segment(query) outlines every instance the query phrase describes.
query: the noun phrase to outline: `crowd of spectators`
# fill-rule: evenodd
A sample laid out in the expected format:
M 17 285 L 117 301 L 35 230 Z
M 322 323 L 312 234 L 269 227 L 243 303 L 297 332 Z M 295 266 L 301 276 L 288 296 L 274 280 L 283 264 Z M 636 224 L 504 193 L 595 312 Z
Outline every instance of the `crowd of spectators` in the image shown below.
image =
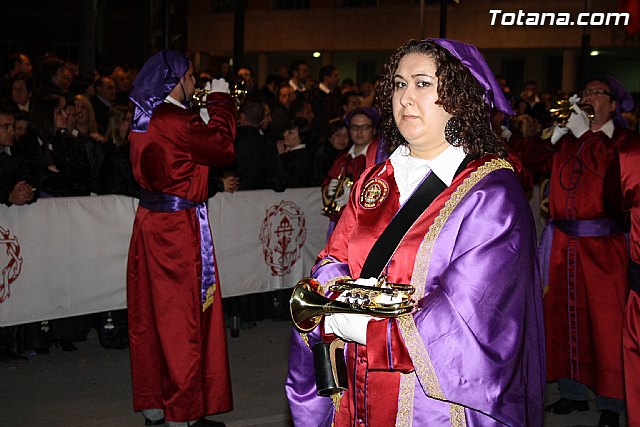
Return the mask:
M 105 73 L 80 74 L 75 65 L 53 55 L 45 55 L 34 67 L 26 53 L 15 53 L 9 58 L 8 67 L 0 79 L 0 203 L 8 206 L 34 203 L 40 198 L 49 197 L 115 194 L 138 197 L 141 189 L 134 180 L 129 159 L 129 135 L 133 108 L 127 96 L 137 70 L 117 66 Z M 317 77 L 310 76 L 305 61 L 293 61 L 288 68 L 281 67 L 268 75 L 262 85 L 257 84 L 251 67 L 241 66 L 234 72 L 225 67 L 215 71 L 201 70 L 197 73 L 197 85 L 201 88 L 214 77 L 226 78 L 238 101 L 235 168 L 228 170 L 211 170 L 210 193 L 265 189 L 283 191 L 288 188 L 324 186 L 329 197 L 337 193 L 336 184 L 360 151 L 365 155 L 377 132 L 377 119 L 372 115 L 375 93 L 375 82 L 355 82 L 351 79 L 340 80 L 339 70 L 333 64 L 322 67 Z M 520 95 L 513 95 L 504 77 L 496 76 L 517 114 L 510 118 L 498 113 L 493 118 L 494 130 L 508 147 L 524 188 L 530 195 L 532 187 L 548 178 L 550 171 L 530 164 L 530 152 L 545 129 L 553 124 L 549 111 L 553 99 L 570 97 L 565 93 L 539 92 L 535 81 L 525 81 Z M 74 341 L 85 339 L 89 328 L 96 327 L 105 348 L 126 348 L 126 312 L 110 312 L 93 315 L 24 325 L 19 328 L 0 328 L 0 357 L 21 360 L 25 359 L 14 352 L 46 353 L 53 344 L 71 352 L 75 350 Z M 367 156 L 379 161 L 384 142 L 376 139 L 373 152 Z M 637 130 L 637 114 L 626 117 L 630 127 Z M 361 111 L 360 118 L 349 124 L 349 116 Z M 357 138 L 365 138 L 363 151 L 358 148 Z M 346 164 L 335 166 L 336 159 Z
M 8 206 L 34 203 L 40 198 L 117 194 L 138 197 L 141 189 L 133 178 L 129 157 L 129 135 L 133 108 L 127 94 L 138 70 L 117 66 L 103 72 L 80 73 L 77 65 L 51 54 L 46 54 L 36 62 L 24 52 L 11 54 L 0 78 L 0 119 L 1 133 L 0 176 L 0 203 Z M 211 170 L 210 196 L 225 191 L 268 189 L 283 191 L 287 188 L 319 186 L 336 157 L 350 148 L 348 138 L 337 138 L 333 135 L 345 131 L 343 126 L 336 126 L 350 110 L 359 107 L 371 91 L 361 95 L 352 80 L 348 79 L 341 85 L 337 67 L 329 65 L 322 68 L 317 79 L 310 77 L 305 61 L 294 61 L 288 69 L 282 67 L 267 76 L 262 87 L 255 82 L 252 69 L 246 65 L 234 70 L 200 70 L 197 83 L 201 87 L 213 77 L 224 77 L 235 90 L 238 102 L 237 161 L 232 170 Z M 47 353 L 53 344 L 69 352 L 75 350 L 74 341 L 83 340 L 92 326 L 115 337 L 114 324 L 123 325 L 125 331 L 116 338 L 104 337 L 104 347 L 124 348 L 126 344 L 126 313 L 111 313 L 40 322 L 15 328 L 0 328 L 0 356 L 15 360 L 25 360 L 14 353 Z

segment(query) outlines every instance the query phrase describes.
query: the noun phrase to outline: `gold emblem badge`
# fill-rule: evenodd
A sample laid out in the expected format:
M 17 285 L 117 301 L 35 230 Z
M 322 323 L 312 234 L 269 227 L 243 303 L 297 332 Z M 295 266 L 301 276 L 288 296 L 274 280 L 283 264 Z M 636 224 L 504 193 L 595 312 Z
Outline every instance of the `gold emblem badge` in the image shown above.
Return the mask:
M 389 185 L 383 180 L 379 178 L 371 178 L 364 186 L 359 199 L 362 207 L 366 209 L 372 209 L 378 207 L 385 201 L 389 191 Z

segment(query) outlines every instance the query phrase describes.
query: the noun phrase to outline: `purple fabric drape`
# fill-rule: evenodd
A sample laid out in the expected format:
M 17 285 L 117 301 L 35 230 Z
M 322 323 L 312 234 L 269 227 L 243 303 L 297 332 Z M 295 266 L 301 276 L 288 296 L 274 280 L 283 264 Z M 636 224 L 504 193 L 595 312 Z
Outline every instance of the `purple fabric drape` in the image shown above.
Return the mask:
M 425 346 L 439 384 L 446 399 L 466 407 L 467 427 L 494 425 L 485 413 L 509 426 L 541 426 L 545 385 L 545 346 L 542 313 L 542 298 L 536 250 L 536 232 L 530 207 L 514 174 L 504 170 L 491 173 L 473 188 L 447 218 L 431 252 L 424 296 L 419 303 L 421 310 L 413 315 L 421 340 Z M 448 425 L 449 406 L 431 397 L 423 377 L 415 388 L 413 425 Z
M 553 224 L 549 222 L 545 226 L 542 233 L 539 245 L 538 252 L 540 263 L 540 267 L 541 283 L 544 289 L 549 283 L 549 274 L 551 251 L 554 229 Z
M 508 115 L 514 115 L 514 112 L 502 89 L 496 80 L 493 72 L 486 62 L 483 56 L 475 46 L 450 39 L 442 39 L 435 38 L 429 39 L 446 49 L 457 58 L 470 70 L 472 74 L 485 90 L 485 102 L 491 107 L 499 110 Z
M 334 413 L 332 400 L 328 397 L 318 396 L 315 380 L 313 355 L 310 349 L 317 343 L 322 341 L 319 330 L 321 328 L 317 328 L 306 336 L 308 341 L 304 341 L 300 333 L 293 329 L 291 340 L 288 363 L 288 374 L 286 380 L 286 391 L 295 427 L 328 427 L 332 425 Z M 316 263 L 311 276 L 324 285 L 327 281 L 339 276 L 350 276 L 348 265 L 331 258 L 326 258 Z
M 348 264 L 338 261 L 331 257 L 327 257 L 317 262 L 312 271 L 311 276 L 316 279 L 322 284 L 324 284 L 328 281 L 336 277 L 343 276 L 350 276 L 350 273 Z
M 604 236 L 623 233 L 622 229 L 614 220 L 607 218 L 597 218 L 599 219 L 583 220 L 551 220 L 552 224 L 561 231 L 566 234 L 577 237 L 591 237 Z

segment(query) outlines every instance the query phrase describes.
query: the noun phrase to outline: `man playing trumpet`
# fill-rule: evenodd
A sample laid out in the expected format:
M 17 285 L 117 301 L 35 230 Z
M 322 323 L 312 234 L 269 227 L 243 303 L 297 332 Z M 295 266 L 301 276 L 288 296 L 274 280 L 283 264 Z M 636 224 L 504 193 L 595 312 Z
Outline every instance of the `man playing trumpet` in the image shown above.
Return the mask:
M 365 169 L 375 164 L 378 147 L 378 136 L 379 114 L 373 107 L 359 107 L 347 114 L 345 118 L 350 138 L 353 144 L 347 152 L 338 156 L 323 181 L 322 188 L 323 202 L 325 206 L 324 211 L 329 217 L 331 221 L 329 227 L 328 236 L 330 236 L 349 198 L 351 186 L 359 177 Z
M 596 393 L 596 407 L 601 413 L 599 426 L 619 426 L 619 414 L 624 408 L 624 385 L 622 365 L 622 340 L 623 316 L 628 288 L 627 277 L 628 253 L 623 227 L 611 203 L 606 200 L 608 194 L 616 193 L 620 183 L 605 179 L 613 166 L 612 162 L 621 143 L 633 139 L 638 143 L 638 135 L 624 127 L 620 112 L 632 107 L 633 101 L 622 85 L 614 77 L 592 79 L 584 87 L 579 98 L 571 98 L 573 112 L 564 126 L 557 124 L 547 144 L 537 144 L 538 159 L 525 159 L 525 163 L 549 166 L 541 158 L 551 163 L 549 203 L 550 225 L 545 232 L 542 247 L 549 249 L 541 260 L 544 274 L 548 273 L 547 292 L 544 300 L 548 366 L 547 381 L 557 381 L 561 398 L 546 408 L 548 412 L 559 414 L 588 410 L 588 388 Z M 589 121 L 583 106 L 593 110 L 593 119 Z
M 146 425 L 166 425 L 172 427 L 184 427 L 208 425 L 224 426 L 223 423 L 202 419 L 206 415 L 232 410 L 231 386 L 220 285 L 207 209 L 209 167 L 227 167 L 234 163 L 235 107 L 227 84 L 222 78 L 207 83 L 205 102 L 200 112 L 206 119 L 187 109 L 196 87 L 192 64 L 186 56 L 177 52 L 165 50 L 155 54 L 146 61 L 134 82 L 130 96 L 135 108 L 131 138 L 131 160 L 134 177 L 142 189 L 130 243 L 127 272 L 127 295 L 134 409 L 143 413 Z

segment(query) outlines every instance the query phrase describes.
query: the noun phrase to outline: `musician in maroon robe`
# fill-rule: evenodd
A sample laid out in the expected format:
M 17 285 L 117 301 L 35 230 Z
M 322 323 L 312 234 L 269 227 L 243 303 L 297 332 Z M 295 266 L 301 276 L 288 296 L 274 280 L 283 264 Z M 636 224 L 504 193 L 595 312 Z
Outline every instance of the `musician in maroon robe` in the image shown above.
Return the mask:
M 619 182 L 611 184 L 604 178 L 609 172 L 619 146 L 624 142 L 638 136 L 618 123 L 620 106 L 626 106 L 629 96 L 618 81 L 609 77 L 590 80 L 584 87 L 580 99 L 572 99 L 574 111 L 565 126 L 556 126 L 550 139 L 538 145 L 540 158 L 546 156 L 552 161 L 549 200 L 552 234 L 548 264 L 548 290 L 545 297 L 545 321 L 547 344 L 547 381 L 558 381 L 561 399 L 546 407 L 547 411 L 559 414 L 588 410 L 588 389 L 592 389 L 596 394 L 596 407 L 601 413 L 599 426 L 619 426 L 619 414 L 624 408 L 624 386 L 622 348 L 623 317 L 628 290 L 628 249 L 618 210 L 607 201 L 606 195 L 617 190 Z M 585 104 L 593 107 L 594 117 L 590 122 L 585 112 Z M 530 164 L 544 164 L 538 158 Z
M 613 172 L 605 178 L 611 180 L 620 185 L 620 193 L 613 195 L 612 201 L 630 214 L 630 247 L 629 278 L 630 292 L 628 298 L 625 312 L 623 336 L 623 348 L 625 387 L 625 394 L 627 409 L 628 427 L 640 427 L 640 381 L 638 377 L 640 370 L 640 136 L 636 134 L 635 138 L 627 139 L 619 146 L 617 158 L 614 162 Z
M 359 107 L 348 113 L 345 118 L 352 144 L 349 150 L 341 154 L 336 158 L 320 186 L 325 204 L 333 200 L 340 209 L 336 212 L 329 212 L 330 223 L 327 236 L 328 238 L 331 234 L 349 197 L 351 186 L 346 185 L 345 177 L 352 183 L 356 181 L 365 169 L 375 164 L 379 145 L 378 130 L 380 117 L 378 113 L 373 107 Z M 335 192 L 340 193 L 337 197 Z M 343 188 L 338 188 L 341 184 Z
M 195 80 L 192 66 L 185 56 L 176 52 L 160 51 L 147 61 L 135 80 L 130 97 L 136 106 L 131 137 L 131 159 L 134 176 L 142 190 L 133 230 L 128 259 L 127 284 L 132 376 L 135 411 L 142 411 L 148 425 L 159 425 L 165 422 L 173 426 L 211 425 L 212 421 L 201 420 L 203 416 L 232 410 L 232 400 L 227 348 L 219 282 L 206 206 L 208 168 L 230 166 L 234 160 L 233 143 L 235 135 L 235 104 L 229 95 L 228 84 L 216 79 L 209 84 L 211 89 L 206 102 L 207 123 L 196 113 L 191 112 L 187 107 L 194 92 Z

